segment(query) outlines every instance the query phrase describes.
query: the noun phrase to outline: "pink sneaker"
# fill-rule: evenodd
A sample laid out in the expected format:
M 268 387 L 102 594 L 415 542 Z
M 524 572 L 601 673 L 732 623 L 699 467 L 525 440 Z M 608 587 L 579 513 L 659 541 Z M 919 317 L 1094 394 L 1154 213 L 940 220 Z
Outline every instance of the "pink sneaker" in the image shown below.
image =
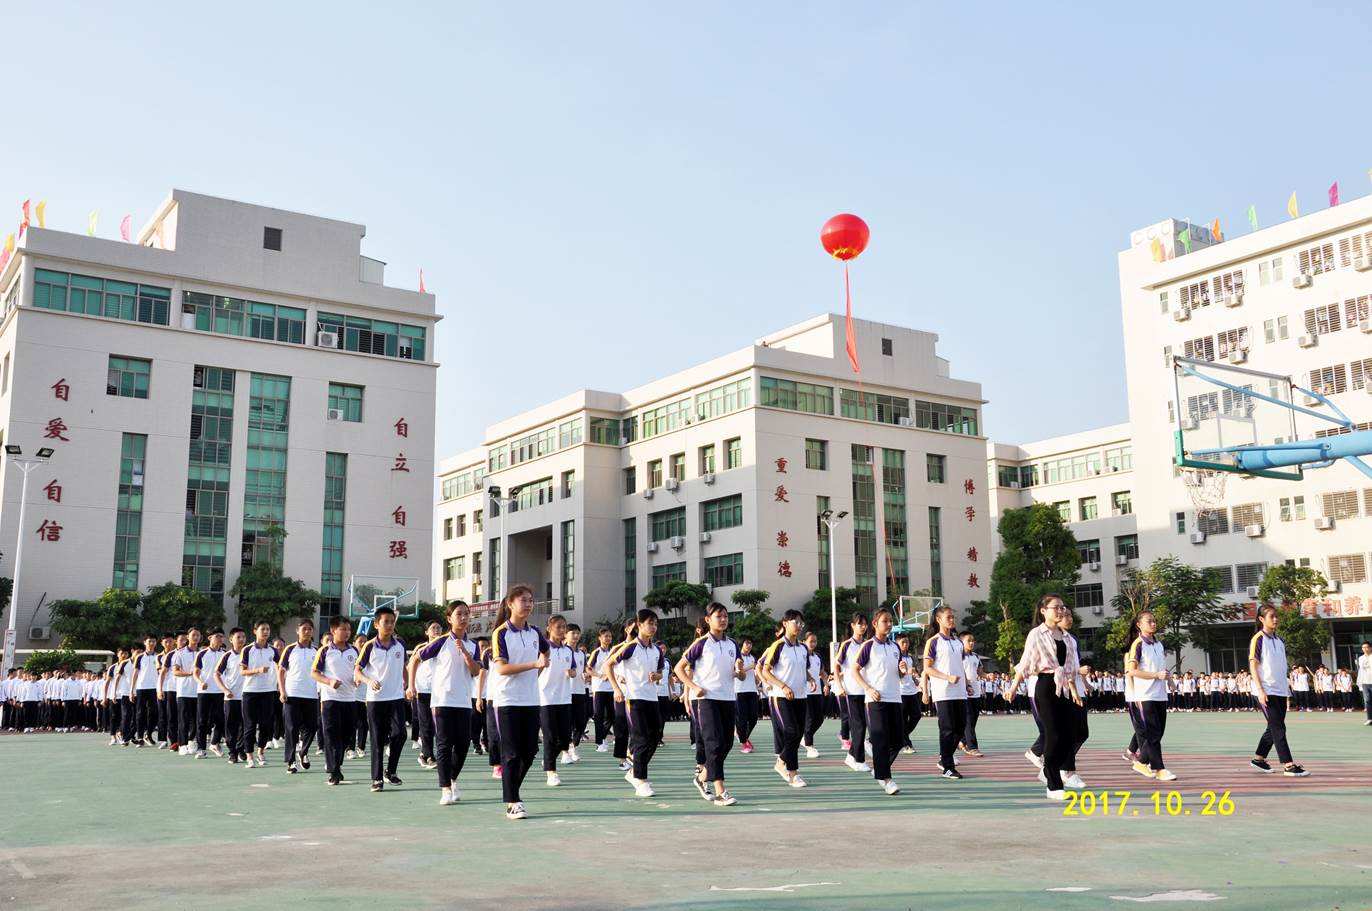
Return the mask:
M 845 739 L 840 742 L 845 752 L 851 750 L 851 740 Z
M 503 773 L 502 766 L 496 765 L 498 766 L 493 767 L 492 776 L 493 779 L 500 779 L 503 777 Z
M 745 754 L 750 754 L 754 751 L 753 746 L 750 741 L 744 741 L 740 751 Z

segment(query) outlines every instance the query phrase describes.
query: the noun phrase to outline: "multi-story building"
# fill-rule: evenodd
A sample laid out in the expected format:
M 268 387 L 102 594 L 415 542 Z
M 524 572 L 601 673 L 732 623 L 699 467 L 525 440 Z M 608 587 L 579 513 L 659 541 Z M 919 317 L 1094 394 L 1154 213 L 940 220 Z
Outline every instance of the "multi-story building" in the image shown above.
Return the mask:
M 1170 221 L 1134 232 L 1131 248 L 1118 255 L 1134 458 L 1134 505 L 1143 560 L 1170 553 L 1215 573 L 1233 602 L 1253 608 L 1256 587 L 1267 567 L 1281 562 L 1317 567 L 1336 588 L 1325 601 L 1306 608 L 1331 619 L 1334 633 L 1330 657 L 1346 668 L 1358 643 L 1372 637 L 1372 590 L 1367 573 L 1372 544 L 1372 482 L 1345 463 L 1307 472 L 1301 482 L 1230 476 L 1223 505 L 1199 524 L 1172 457 L 1178 420 L 1171 359 L 1174 354 L 1207 361 L 1242 362 L 1245 367 L 1289 376 L 1298 386 L 1326 389 L 1333 401 L 1364 429 L 1372 419 L 1372 338 L 1368 307 L 1372 294 L 1372 198 L 1363 198 L 1218 243 L 1197 231 L 1189 250 L 1178 241 L 1183 225 Z M 1251 623 L 1235 623 L 1221 646 L 1197 658 L 1222 671 L 1245 666 Z M 1329 424 L 1298 414 L 1295 433 L 1301 440 L 1336 431 Z
M 843 318 L 825 314 L 758 340 L 753 345 L 623 393 L 583 390 L 489 427 L 483 446 L 440 462 L 433 584 L 440 597 L 490 601 L 514 581 L 532 584 L 539 598 L 585 625 L 638 608 L 649 590 L 677 578 L 710 585 L 718 601 L 742 587 L 767 589 L 773 611 L 798 606 L 830 581 L 830 558 L 839 585 L 856 587 L 869 608 L 899 595 L 931 590 L 960 608 L 982 593 L 991 562 L 985 552 L 989 531 L 979 384 L 953 378 L 932 333 L 856 320 L 860 378 L 847 363 Z M 834 531 L 832 556 L 820 512 L 848 513 Z
M 0 433 L 27 456 L 47 446 L 55 453 L 30 479 L 25 528 L 17 527 L 22 474 L 8 458 L 3 463 L 0 573 L 12 577 L 15 536 L 25 535 L 18 612 L 20 646 L 45 643 L 48 603 L 60 598 L 96 598 L 107 588 L 138 590 L 169 581 L 191 585 L 214 599 L 223 600 L 243 567 L 267 560 L 325 594 L 325 615 L 338 610 L 352 573 L 418 578 L 421 598 L 429 595 L 436 316 L 433 296 L 384 286 L 382 262 L 360 255 L 364 226 L 177 191 L 168 197 L 131 243 L 30 227 L 0 276 Z
M 1120 575 L 1139 564 L 1140 550 L 1134 511 L 1133 443 L 1129 424 L 1122 424 L 1024 444 L 988 443 L 988 483 L 993 521 L 990 540 L 993 556 L 1000 554 L 1002 543 L 994 528 L 1004 511 L 1043 502 L 1054 506 L 1077 540 L 1082 562 L 1079 579 L 1072 595 L 1084 628 L 1097 626 L 1116 615 L 1110 604 L 1117 592 Z

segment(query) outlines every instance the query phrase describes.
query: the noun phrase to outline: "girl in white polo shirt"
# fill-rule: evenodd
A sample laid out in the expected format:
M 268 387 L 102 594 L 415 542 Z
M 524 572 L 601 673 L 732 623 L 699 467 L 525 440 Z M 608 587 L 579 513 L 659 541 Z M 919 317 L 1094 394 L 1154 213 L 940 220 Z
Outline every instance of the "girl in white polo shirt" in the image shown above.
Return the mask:
M 798 772 L 798 751 L 804 731 L 810 650 L 799 638 L 804 626 L 803 613 L 791 608 L 785 612 L 781 620 L 776 641 L 767 648 L 757 665 L 759 677 L 767 684 L 770 713 L 779 748 L 774 770 L 793 788 L 807 787 Z
M 406 739 L 404 694 L 408 686 L 408 670 L 405 658 L 405 645 L 394 633 L 396 619 L 395 610 L 384 605 L 376 609 L 373 616 L 376 635 L 364 645 L 358 657 L 354 683 L 365 685 L 368 723 L 371 742 L 371 792 L 381 792 L 386 782 L 396 785 L 403 783 L 397 774 L 400 755 Z
M 591 680 L 591 689 L 593 724 L 596 752 L 608 752 L 612 747 L 607 739 L 612 733 L 614 717 L 614 691 L 605 671 L 614 643 L 614 633 L 609 627 L 601 627 L 597 634 L 598 644 L 587 660 L 587 667 Z
M 666 671 L 665 649 L 655 641 L 658 617 L 654 611 L 644 608 L 637 613 L 636 638 L 620 647 L 611 658 L 609 668 L 610 672 L 621 671 L 624 677 L 612 676 L 617 701 L 625 704 L 630 727 L 629 751 L 632 758 L 632 767 L 625 776 L 639 797 L 652 797 L 655 793 L 647 777 L 648 767 L 658 745 L 659 725 L 657 685 Z
M 549 787 L 558 787 L 561 783 L 557 768 L 558 757 L 571 747 L 572 726 L 571 683 L 576 671 L 575 653 L 565 642 L 567 624 L 565 618 L 554 614 L 547 623 L 546 636 L 549 645 L 547 666 L 538 672 L 540 726 L 543 744 L 543 766 Z
M 434 743 L 434 727 L 431 705 L 433 668 L 431 664 L 417 664 L 411 659 L 410 681 L 411 685 L 406 695 L 411 702 L 420 751 L 417 761 L 422 768 L 437 768 L 433 757 Z M 436 620 L 428 622 L 425 629 L 427 642 L 433 642 L 446 635 L 443 624 Z
M 1157 620 L 1151 611 L 1143 611 L 1134 620 L 1138 635 L 1133 639 L 1125 656 L 1125 673 L 1132 685 L 1141 734 L 1138 746 L 1138 759 L 1132 764 L 1133 770 L 1146 777 L 1167 781 L 1176 780 L 1176 775 L 1166 769 L 1161 750 L 1161 741 L 1165 731 L 1168 700 L 1167 683 L 1170 675 L 1166 667 L 1165 648 L 1156 638 Z
M 857 611 L 850 619 L 850 637 L 840 644 L 836 653 L 834 673 L 842 678 L 843 698 L 847 708 L 849 747 L 844 761 L 848 768 L 861 772 L 872 771 L 866 762 L 865 743 L 867 739 L 864 689 L 853 674 L 852 670 L 858 649 L 868 636 L 869 622 L 865 614 Z
M 739 640 L 740 653 L 737 665 L 738 673 L 734 685 L 737 706 L 736 715 L 736 731 L 743 753 L 752 753 L 751 734 L 759 718 L 759 699 L 756 683 L 755 669 L 756 659 L 753 653 L 754 642 L 751 638 L 745 636 Z
M 824 721 L 824 676 L 823 663 L 818 650 L 818 638 L 814 632 L 806 632 L 804 641 L 810 653 L 807 668 L 806 722 L 803 740 L 807 758 L 819 758 L 819 752 L 815 746 L 815 736 Z
M 737 674 L 738 644 L 727 635 L 729 621 L 728 608 L 716 602 L 706 608 L 707 630 L 688 647 L 676 665 L 675 672 L 686 688 L 698 740 L 697 756 L 702 762 L 692 782 L 704 800 L 718 806 L 731 806 L 737 802 L 725 785 L 724 762 L 734 743 L 736 706 L 734 683 Z
M 470 616 L 470 607 L 460 600 L 452 602 L 449 609 L 449 633 L 427 644 L 411 658 L 411 677 L 419 664 L 431 667 L 431 704 L 435 733 L 435 759 L 440 787 L 440 805 L 450 805 L 459 801 L 462 794 L 456 784 L 471 743 L 473 685 L 482 669 L 479 659 L 479 645 L 466 637 Z
M 889 609 L 881 608 L 873 617 L 873 638 L 863 643 L 854 659 L 854 677 L 863 689 L 867 724 L 872 746 L 872 774 L 888 795 L 898 794 L 900 789 L 892 779 L 891 766 L 902 745 L 904 724 L 900 685 L 904 665 L 900 648 L 888 637 L 895 620 Z
M 522 819 L 528 817 L 520 796 L 520 787 L 537 754 L 539 729 L 538 673 L 549 665 L 549 645 L 541 631 L 527 621 L 533 609 L 533 593 L 529 585 L 513 585 L 501 603 L 492 640 L 488 696 L 494 706 L 501 753 L 501 779 L 507 819 Z
M 939 765 L 942 778 L 959 779 L 963 777 L 956 769 L 955 750 L 965 731 L 967 686 L 964 678 L 962 641 L 954 635 L 955 621 L 952 607 L 945 605 L 935 611 L 934 619 L 939 632 L 926 641 L 924 651 L 924 671 L 928 679 L 928 688 L 938 716 L 940 756 Z
M 336 616 L 330 620 L 330 642 L 317 650 L 311 671 L 311 677 L 319 686 L 321 705 L 321 738 L 324 748 L 328 785 L 335 786 L 343 781 L 342 763 L 346 750 L 353 741 L 354 701 L 355 692 L 354 671 L 359 655 L 351 643 L 352 624 L 346 617 Z
M 1278 615 L 1275 606 L 1267 605 L 1259 610 L 1260 629 L 1250 641 L 1249 666 L 1253 682 L 1253 692 L 1266 721 L 1266 727 L 1250 764 L 1255 770 L 1269 774 L 1274 771 L 1266 760 L 1275 745 L 1278 757 L 1284 766 L 1284 774 L 1291 777 L 1305 777 L 1310 774 L 1293 760 L 1286 737 L 1285 718 L 1290 692 L 1287 679 L 1287 662 L 1284 641 L 1277 635 Z
M 919 721 L 921 712 L 920 671 L 915 666 L 915 656 L 910 653 L 911 641 L 908 633 L 902 632 L 895 637 L 896 644 L 900 650 L 903 669 L 900 678 L 900 699 L 902 706 L 902 738 L 901 751 L 908 754 L 915 753 L 912 737 Z

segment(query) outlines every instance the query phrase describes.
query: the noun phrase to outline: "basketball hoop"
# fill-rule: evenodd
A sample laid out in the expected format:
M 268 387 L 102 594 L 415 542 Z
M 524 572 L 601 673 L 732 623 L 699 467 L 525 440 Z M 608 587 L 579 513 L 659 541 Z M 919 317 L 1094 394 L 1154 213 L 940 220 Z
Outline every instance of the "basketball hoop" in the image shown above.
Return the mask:
M 1181 468 L 1182 479 L 1189 497 L 1195 510 L 1198 526 L 1201 520 L 1217 510 L 1223 504 L 1227 472 L 1210 469 L 1187 467 Z

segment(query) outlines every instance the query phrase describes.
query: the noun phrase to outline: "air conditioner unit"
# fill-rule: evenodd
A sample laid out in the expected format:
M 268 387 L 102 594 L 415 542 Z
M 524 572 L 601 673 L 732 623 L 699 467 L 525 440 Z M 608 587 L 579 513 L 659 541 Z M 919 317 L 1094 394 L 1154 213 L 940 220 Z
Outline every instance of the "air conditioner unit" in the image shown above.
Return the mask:
M 1232 308 L 1240 306 L 1242 303 L 1243 298 L 1241 293 L 1228 295 L 1222 298 L 1222 302 L 1225 307 Z
M 1304 394 L 1304 401 L 1306 405 L 1311 406 L 1321 405 L 1320 399 L 1311 393 Z
M 48 641 L 51 637 L 51 626 L 30 626 L 28 633 L 28 639 L 31 641 Z
M 1230 364 L 1241 364 L 1246 362 L 1247 358 L 1247 351 L 1240 348 L 1229 352 L 1227 359 Z
M 670 540 L 671 547 L 676 550 L 681 550 L 685 544 L 685 538 L 682 536 L 673 536 Z
M 316 337 L 316 345 L 319 347 L 334 348 L 339 348 L 339 338 L 336 332 L 322 330 L 317 332 Z
M 714 472 L 707 472 L 701 476 L 702 482 L 707 485 L 714 485 L 716 477 Z
M 914 427 L 913 421 L 909 416 L 903 416 L 898 419 L 899 426 L 906 427 Z
M 1182 307 L 1173 312 L 1173 319 L 1177 322 L 1183 322 L 1189 320 L 1191 315 L 1190 307 Z
M 1097 605 L 1092 607 L 1092 613 L 1097 616 L 1101 616 L 1103 613 L 1103 606 Z
M 670 477 L 665 480 L 664 486 L 667 491 L 675 491 L 679 488 L 680 484 L 679 480 L 673 477 Z
M 700 532 L 700 542 L 703 544 L 710 543 L 711 539 L 712 539 L 711 532 L 707 531 Z
M 1354 257 L 1353 266 L 1356 271 L 1367 271 L 1372 270 L 1372 260 L 1365 256 Z
M 1318 335 L 1312 334 L 1310 335 L 1303 335 L 1298 337 L 1298 346 L 1302 348 L 1311 348 L 1317 346 L 1318 342 Z
M 658 542 L 653 542 L 647 543 L 647 553 L 656 553 L 659 548 Z
M 1129 560 L 1128 555 L 1124 554 L 1118 554 L 1116 557 L 1116 566 L 1124 566 L 1128 564 Z
M 1312 287 L 1313 279 L 1311 275 L 1303 273 L 1293 277 L 1292 282 L 1293 287 L 1300 289 Z
M 1259 586 L 1247 586 L 1245 592 L 1247 597 L 1251 599 L 1256 599 L 1259 594 Z
M 1318 530 L 1333 530 L 1336 521 L 1331 517 L 1316 517 L 1314 521 L 1315 528 Z
M 1191 534 L 1190 539 L 1191 543 L 1197 545 L 1204 545 L 1207 539 L 1207 534 L 1202 531 L 1198 531 Z
M 1198 426 L 1198 422 L 1190 418 L 1180 420 L 1180 428 L 1184 431 L 1190 432 L 1196 430 Z
M 1359 328 L 1362 333 L 1367 334 L 1372 334 L 1372 319 L 1362 319 L 1359 323 Z
M 1337 593 L 1341 591 L 1342 585 L 1342 581 L 1337 579 L 1328 582 L 1327 589 L 1330 593 Z
M 326 415 L 326 420 L 333 422 L 338 422 L 344 420 L 344 413 L 342 409 L 328 409 Z
M 652 499 L 654 495 L 654 488 L 649 487 L 642 490 L 642 495 L 644 499 Z
M 1252 524 L 1245 526 L 1244 531 L 1245 535 L 1250 538 L 1255 538 L 1262 537 L 1265 532 L 1265 526 L 1262 524 Z
M 1088 563 L 1088 567 L 1089 571 L 1094 572 L 1099 572 L 1101 568 L 1101 565 L 1099 561 L 1093 561 Z

